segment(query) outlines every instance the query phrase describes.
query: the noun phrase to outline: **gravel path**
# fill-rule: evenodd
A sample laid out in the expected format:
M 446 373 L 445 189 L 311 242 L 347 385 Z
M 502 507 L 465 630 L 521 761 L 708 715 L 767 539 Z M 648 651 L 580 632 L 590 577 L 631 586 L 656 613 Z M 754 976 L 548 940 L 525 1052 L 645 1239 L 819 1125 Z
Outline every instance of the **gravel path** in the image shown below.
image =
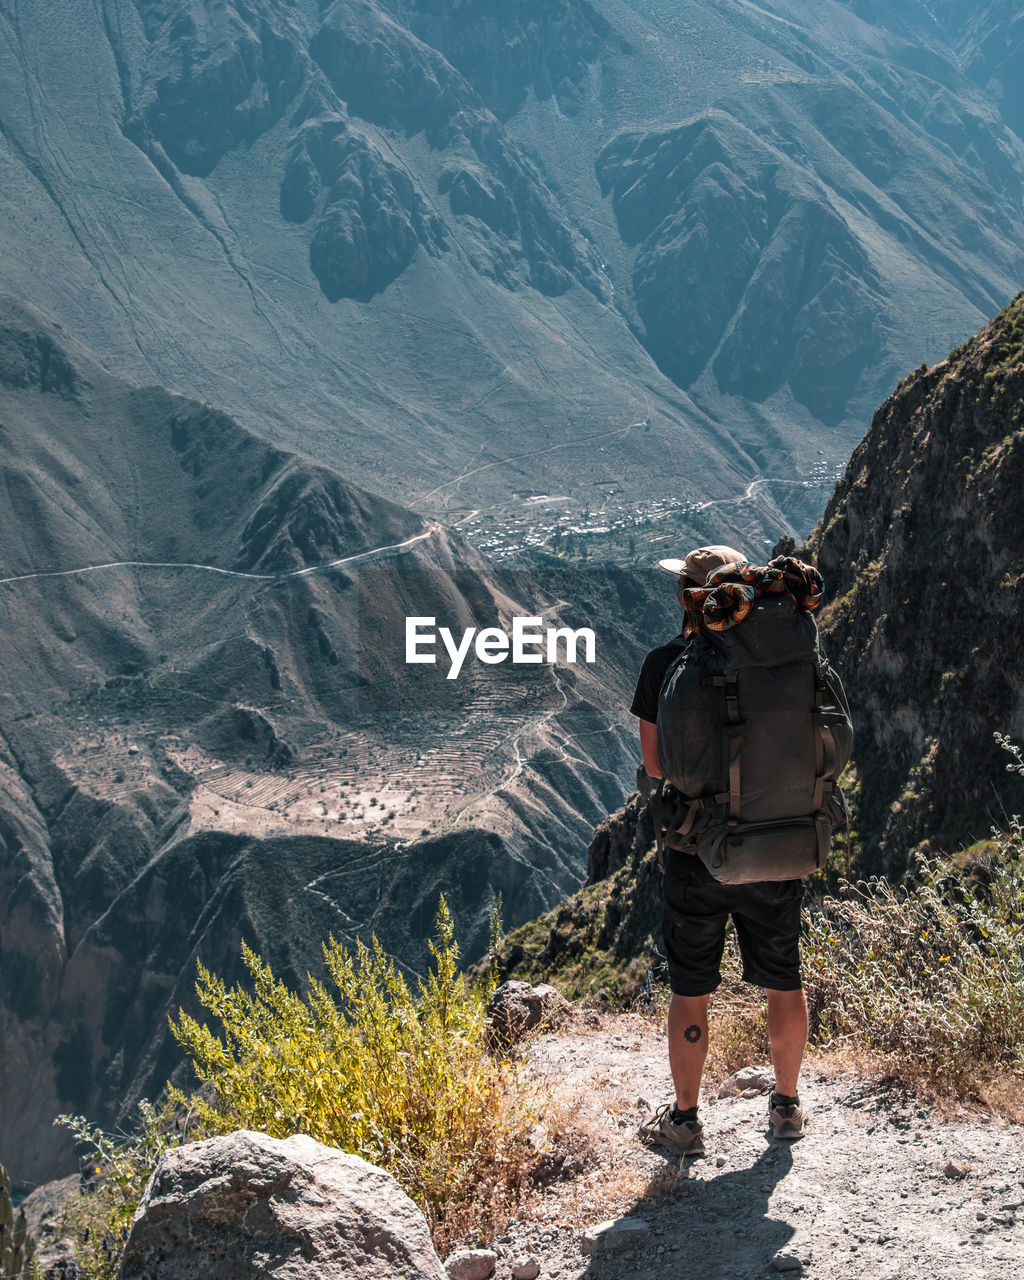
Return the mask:
M 708 1280 L 773 1275 L 782 1270 L 827 1280 L 866 1276 L 876 1280 L 1011 1280 L 1024 1272 L 1024 1136 L 1020 1128 L 978 1116 L 949 1122 L 923 1104 L 875 1080 L 831 1068 L 827 1057 L 808 1061 L 800 1094 L 811 1115 L 805 1138 L 784 1144 L 768 1136 L 766 1097 L 716 1097 L 719 1079 L 708 1080 L 702 1105 L 707 1159 L 684 1162 L 635 1142 L 635 1129 L 644 1115 L 672 1095 L 658 1021 L 629 1014 L 591 1028 L 576 1026 L 540 1038 L 529 1051 L 527 1073 L 556 1090 L 575 1127 L 595 1144 L 597 1158 L 579 1177 L 551 1184 L 498 1242 L 498 1278 L 509 1277 L 514 1260 L 530 1253 L 541 1263 L 541 1276 L 601 1280 L 630 1276 Z M 607 1218 L 640 1218 L 640 1243 L 583 1254 L 583 1231 Z

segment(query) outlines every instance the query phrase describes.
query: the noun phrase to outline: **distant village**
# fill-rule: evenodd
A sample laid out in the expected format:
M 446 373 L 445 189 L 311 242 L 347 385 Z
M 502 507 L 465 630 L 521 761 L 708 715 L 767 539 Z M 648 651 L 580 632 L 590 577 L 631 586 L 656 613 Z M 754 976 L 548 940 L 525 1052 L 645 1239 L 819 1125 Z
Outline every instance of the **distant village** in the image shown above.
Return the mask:
M 517 492 L 515 509 L 510 503 L 492 513 L 475 509 L 456 523 L 473 545 L 497 562 L 506 562 L 522 554 L 541 550 L 575 560 L 593 557 L 631 564 L 636 558 L 639 547 L 675 539 L 685 533 L 700 538 L 711 532 L 703 530 L 702 514 L 716 505 L 715 501 L 660 496 L 648 501 L 628 502 L 617 496 L 621 491 L 616 484 L 598 505 L 586 505 L 570 496 L 538 492 Z M 839 478 L 835 465 L 823 460 L 815 464 L 804 478 L 792 480 L 765 480 L 765 484 L 786 484 L 821 493 L 821 506 Z M 659 527 L 669 520 L 672 527 L 663 533 Z

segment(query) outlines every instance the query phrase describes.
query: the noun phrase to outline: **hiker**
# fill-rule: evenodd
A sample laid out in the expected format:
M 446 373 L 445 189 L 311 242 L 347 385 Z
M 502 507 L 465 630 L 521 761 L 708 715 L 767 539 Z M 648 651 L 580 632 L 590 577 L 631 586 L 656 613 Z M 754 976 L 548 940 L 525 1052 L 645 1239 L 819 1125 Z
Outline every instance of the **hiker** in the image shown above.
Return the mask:
M 776 1083 L 769 1102 L 770 1127 L 777 1138 L 796 1139 L 803 1135 L 805 1116 L 798 1097 L 798 1079 L 807 1038 L 807 1008 L 801 981 L 799 943 L 803 869 L 790 875 L 785 851 L 782 864 L 769 868 L 775 878 L 723 884 L 684 838 L 670 839 L 664 849 L 663 935 L 672 991 L 668 1017 L 668 1050 L 675 1097 L 641 1127 L 640 1138 L 647 1143 L 668 1146 L 688 1157 L 704 1155 L 703 1128 L 698 1113 L 699 1091 L 708 1048 L 708 1006 L 710 994 L 719 986 L 727 920 L 732 916 L 741 953 L 743 980 L 766 989 L 767 1025 Z M 650 652 L 644 660 L 631 707 L 639 722 L 642 763 L 637 775 L 642 794 L 651 799 L 660 846 L 662 820 L 679 794 L 663 777 L 662 760 L 672 760 L 665 741 L 659 760 L 658 719 L 661 688 L 692 634 L 700 630 L 687 613 L 707 596 L 708 579 L 731 582 L 744 609 L 749 612 L 755 595 L 785 592 L 789 626 L 799 610 L 815 607 L 820 597 L 820 575 L 797 560 L 778 560 L 764 570 L 750 566 L 742 553 L 725 545 L 694 549 L 683 559 L 660 560 L 659 567 L 677 577 L 677 598 L 689 621 L 682 634 Z M 695 694 L 679 713 L 683 717 L 700 715 L 703 686 L 728 684 L 725 675 L 699 676 Z M 739 818 L 739 763 L 735 775 L 709 789 L 728 788 L 713 802 L 726 807 L 734 790 L 732 816 Z M 706 799 L 693 801 L 683 825 L 679 809 L 689 803 L 684 797 L 667 826 L 683 838 Z M 813 778 L 829 769 L 811 766 L 817 809 L 823 808 L 822 793 L 839 792 L 828 778 Z M 747 732 L 735 705 L 744 686 L 733 677 L 731 717 L 739 734 Z M 817 580 L 806 588 L 819 594 L 810 604 L 791 597 L 800 592 L 803 572 Z M 817 630 L 806 617 L 800 624 L 814 640 L 807 653 L 827 668 L 817 651 Z M 770 743 L 769 755 L 784 761 L 794 734 L 783 729 L 781 754 Z M 815 694 L 805 662 L 803 675 L 816 711 L 822 708 L 822 694 Z M 814 840 L 814 816 L 808 816 L 796 830 Z M 715 626 L 741 629 L 744 623 L 725 620 Z M 717 830 L 737 830 L 737 822 L 723 823 Z M 821 690 L 820 664 L 813 662 L 817 684 Z M 811 718 L 805 706 L 801 714 L 810 731 Z M 744 574 L 757 588 L 744 586 Z

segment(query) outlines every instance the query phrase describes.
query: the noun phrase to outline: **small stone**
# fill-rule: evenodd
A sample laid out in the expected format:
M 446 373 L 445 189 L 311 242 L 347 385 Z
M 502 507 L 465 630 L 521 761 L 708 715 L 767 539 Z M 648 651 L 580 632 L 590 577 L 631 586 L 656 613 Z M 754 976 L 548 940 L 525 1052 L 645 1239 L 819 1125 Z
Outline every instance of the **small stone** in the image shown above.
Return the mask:
M 715 1164 L 717 1168 L 722 1168 L 726 1165 L 726 1160 L 724 1156 L 720 1156 L 716 1158 Z
M 650 1236 L 650 1226 L 639 1218 L 626 1217 L 618 1219 L 608 1220 L 588 1229 L 584 1234 L 581 1241 L 582 1252 L 589 1254 L 637 1247 L 645 1244 Z
M 723 1082 L 718 1091 L 718 1097 L 723 1098 L 740 1095 L 753 1097 L 774 1087 L 774 1075 L 771 1067 L 752 1065 L 740 1070 L 729 1077 Z M 750 1089 L 753 1093 L 746 1093 Z
M 542 1025 L 554 1026 L 563 1021 L 570 1009 L 569 1003 L 549 984 L 542 984 L 536 987 L 519 980 L 510 980 L 495 990 L 490 999 L 487 1011 L 490 1019 L 489 1040 L 494 1048 L 508 1049 L 526 1033 Z
M 536 1280 L 540 1273 L 541 1269 L 538 1259 L 532 1255 L 525 1255 L 514 1262 L 511 1271 L 513 1280 Z
M 970 1172 L 971 1166 L 967 1164 L 950 1159 L 947 1163 L 943 1171 L 946 1178 L 953 1180 L 962 1180 Z
M 486 1280 L 494 1271 L 497 1261 L 497 1254 L 491 1250 L 481 1249 L 458 1250 L 446 1260 L 444 1267 L 449 1280 Z
M 803 1270 L 803 1263 L 797 1256 L 791 1253 L 781 1251 L 773 1256 L 770 1263 L 772 1270 L 779 1272 L 795 1272 Z

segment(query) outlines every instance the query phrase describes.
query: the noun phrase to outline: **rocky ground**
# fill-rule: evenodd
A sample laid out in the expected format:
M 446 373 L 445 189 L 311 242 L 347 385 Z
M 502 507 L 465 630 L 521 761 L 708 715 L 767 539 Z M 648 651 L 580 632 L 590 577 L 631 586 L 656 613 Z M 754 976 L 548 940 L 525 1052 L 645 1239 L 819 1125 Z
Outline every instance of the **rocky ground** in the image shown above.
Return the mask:
M 607 1280 L 626 1275 L 724 1280 L 791 1272 L 826 1280 L 868 1276 L 880 1280 L 977 1280 L 1014 1275 L 1024 1261 L 1024 1144 L 1021 1129 L 981 1113 L 949 1117 L 881 1080 L 843 1069 L 826 1056 L 808 1060 L 800 1093 L 812 1116 L 804 1139 L 785 1145 L 768 1136 L 766 1097 L 717 1097 L 722 1075 L 708 1080 L 702 1105 L 707 1158 L 688 1162 L 639 1146 L 634 1135 L 641 1118 L 672 1095 L 659 1019 L 631 1013 L 586 1029 L 569 1028 L 540 1037 L 529 1051 L 526 1076 L 553 1090 L 564 1112 L 548 1124 L 567 1119 L 594 1153 L 581 1177 L 552 1184 L 495 1243 L 500 1280 L 527 1254 L 537 1258 L 544 1278 Z M 586 1233 L 605 1219 L 640 1220 L 616 1245 L 608 1236 L 590 1254 L 584 1253 Z
M 498 1239 L 463 1241 L 446 1259 L 447 1280 L 614 1280 L 752 1280 L 784 1272 L 824 1280 L 1002 1280 L 1019 1275 L 1024 1258 L 1024 1142 L 1021 1127 L 981 1112 L 942 1110 L 833 1056 L 809 1057 L 800 1087 L 810 1117 L 805 1138 L 782 1144 L 768 1134 L 766 1094 L 757 1088 L 728 1091 L 725 1069 L 708 1070 L 702 1105 L 707 1156 L 690 1162 L 639 1144 L 635 1134 L 642 1119 L 671 1096 L 660 1017 L 635 1014 L 612 1016 L 586 1011 L 532 1041 L 521 1060 L 520 1083 L 540 1116 L 533 1137 L 554 1178 L 536 1191 Z M 70 1260 L 69 1243 L 50 1233 L 73 1179 L 43 1187 L 26 1204 L 32 1232 L 43 1233 L 41 1260 L 49 1277 L 68 1274 L 60 1265 Z M 467 1257 L 465 1247 L 485 1250 Z

